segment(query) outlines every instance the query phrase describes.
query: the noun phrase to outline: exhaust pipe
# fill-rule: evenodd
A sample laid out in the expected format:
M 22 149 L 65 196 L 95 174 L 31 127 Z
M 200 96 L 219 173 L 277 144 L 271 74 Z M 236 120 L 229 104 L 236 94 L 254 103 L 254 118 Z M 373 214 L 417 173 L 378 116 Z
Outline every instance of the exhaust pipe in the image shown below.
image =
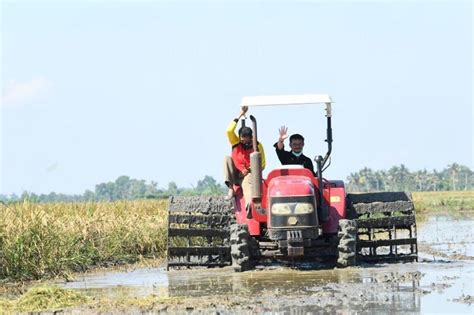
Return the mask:
M 251 168 L 251 174 L 252 196 L 252 200 L 256 203 L 260 204 L 261 203 L 262 195 L 262 190 L 261 185 L 262 181 L 261 158 L 261 153 L 259 152 L 254 152 L 250 154 L 250 158 L 251 162 L 250 164 Z
M 253 115 L 249 115 L 253 125 L 253 145 L 254 151 L 250 155 L 251 178 L 252 192 L 252 199 L 255 204 L 257 208 L 260 208 L 260 204 L 262 199 L 262 174 L 261 161 L 262 157 L 260 152 L 258 152 L 257 127 L 257 123 L 255 118 Z
M 318 193 L 319 197 L 319 207 L 318 216 L 319 222 L 323 222 L 324 223 L 328 222 L 329 218 L 329 206 L 325 201 L 323 192 L 324 190 L 324 186 L 322 172 L 322 164 L 323 160 L 322 156 L 318 155 L 316 158 L 317 168 L 317 175 L 319 187 Z

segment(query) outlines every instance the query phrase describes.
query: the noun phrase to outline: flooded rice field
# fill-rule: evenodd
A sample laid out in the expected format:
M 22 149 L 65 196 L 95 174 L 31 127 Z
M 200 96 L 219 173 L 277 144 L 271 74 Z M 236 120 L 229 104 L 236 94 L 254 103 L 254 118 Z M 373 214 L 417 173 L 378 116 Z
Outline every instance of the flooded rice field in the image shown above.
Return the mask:
M 89 296 L 96 298 L 120 299 L 148 297 L 179 298 L 179 303 L 159 303 L 145 309 L 134 307 L 127 309 L 115 310 L 111 312 L 136 312 L 221 313 L 264 313 L 299 314 L 329 312 L 341 314 L 356 313 L 382 313 L 400 312 L 408 314 L 429 313 L 474 313 L 474 218 L 471 211 L 467 216 L 429 216 L 418 221 L 419 263 L 367 265 L 344 269 L 336 269 L 323 266 L 303 266 L 299 269 L 279 266 L 265 266 L 249 272 L 236 273 L 230 268 L 168 271 L 164 268 L 145 268 L 128 271 L 100 272 L 80 275 L 73 282 L 58 283 L 65 288 L 79 290 Z

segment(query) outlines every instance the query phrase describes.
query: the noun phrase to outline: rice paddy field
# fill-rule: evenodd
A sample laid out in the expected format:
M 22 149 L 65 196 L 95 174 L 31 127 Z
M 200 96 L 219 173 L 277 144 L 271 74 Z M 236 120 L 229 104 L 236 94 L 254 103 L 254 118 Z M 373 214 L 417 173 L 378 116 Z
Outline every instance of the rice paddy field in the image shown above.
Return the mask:
M 166 244 L 167 200 L 144 200 L 138 201 L 39 204 L 27 202 L 6 205 L 0 205 L 0 282 L 14 282 L 59 277 L 67 278 L 69 273 L 85 271 L 97 267 L 105 267 L 136 262 L 149 258 L 160 260 L 165 258 Z M 435 211 L 453 212 L 474 209 L 474 191 L 463 191 L 461 192 L 434 192 L 412 193 L 415 205 L 419 214 Z
M 421 213 L 428 212 L 441 212 L 445 211 L 450 212 L 468 210 L 474 210 L 474 193 L 473 189 L 468 191 L 453 191 L 431 192 L 416 192 L 412 193 L 412 197 L 415 204 L 416 211 Z
M 93 267 L 130 263 L 146 258 L 163 259 L 166 245 L 167 200 L 97 202 L 93 203 L 62 203 L 40 204 L 25 202 L 0 206 L 0 281 L 34 280 L 61 276 L 66 277 L 69 272 L 84 271 Z

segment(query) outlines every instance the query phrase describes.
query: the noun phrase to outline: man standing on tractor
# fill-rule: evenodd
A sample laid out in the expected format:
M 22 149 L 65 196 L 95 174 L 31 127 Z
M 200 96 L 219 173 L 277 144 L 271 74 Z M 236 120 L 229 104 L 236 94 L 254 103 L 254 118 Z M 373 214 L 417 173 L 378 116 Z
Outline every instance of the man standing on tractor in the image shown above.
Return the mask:
M 316 176 L 313 165 L 312 160 L 303 154 L 304 142 L 304 137 L 299 134 L 293 134 L 290 138 L 290 144 L 291 151 L 284 150 L 284 140 L 289 137 L 287 133 L 288 127 L 282 126 L 279 130 L 279 137 L 278 142 L 274 144 L 276 151 L 278 157 L 282 165 L 294 164 L 298 164 L 308 169 Z
M 234 195 L 233 185 L 241 186 L 242 188 L 246 206 L 250 205 L 252 192 L 251 188 L 250 163 L 250 154 L 254 152 L 253 143 L 253 133 L 251 128 L 244 126 L 239 129 L 238 135 L 234 132 L 240 118 L 244 116 L 248 109 L 248 106 L 242 106 L 238 117 L 231 121 L 226 130 L 227 137 L 232 148 L 232 156 L 226 156 L 225 160 L 224 169 L 225 184 L 229 189 L 225 199 L 229 200 L 232 199 Z M 257 149 L 261 154 L 261 166 L 263 171 L 266 164 L 264 150 L 262 144 L 258 142 Z

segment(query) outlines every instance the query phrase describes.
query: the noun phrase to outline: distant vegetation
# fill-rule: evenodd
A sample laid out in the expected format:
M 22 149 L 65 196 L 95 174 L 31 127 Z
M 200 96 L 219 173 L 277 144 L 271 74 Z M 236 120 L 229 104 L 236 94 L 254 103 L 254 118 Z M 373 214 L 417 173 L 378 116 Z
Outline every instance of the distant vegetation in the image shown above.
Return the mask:
M 211 176 L 206 176 L 201 180 L 198 181 L 196 186 L 191 188 L 179 188 L 175 182 L 170 182 L 167 189 L 158 188 L 156 182 L 152 182 L 148 184 L 145 180 L 132 179 L 127 176 L 120 176 L 113 182 L 102 183 L 95 186 L 95 191 L 86 190 L 84 194 L 80 195 L 70 195 L 52 192 L 48 194 L 38 194 L 26 192 L 19 196 L 14 194 L 10 195 L 0 195 L 0 201 L 7 202 L 14 202 L 26 200 L 37 202 L 71 202 L 94 201 L 108 201 L 125 200 L 148 199 L 164 199 L 174 195 L 190 196 L 201 195 L 218 195 L 225 192 L 224 185 L 220 184 Z
M 446 168 L 440 171 L 435 170 L 431 171 L 424 170 L 420 170 L 412 172 L 402 164 L 399 166 L 394 166 L 387 170 L 373 170 L 367 167 L 357 172 L 351 173 L 347 178 L 347 191 L 358 192 L 389 191 L 409 191 L 413 192 L 422 191 L 455 191 L 470 190 L 474 189 L 474 173 L 466 166 L 453 163 Z
M 411 171 L 402 164 L 398 166 L 394 166 L 387 170 L 373 170 L 366 167 L 349 175 L 346 180 L 347 190 L 351 192 L 396 191 L 409 191 L 413 192 L 424 191 L 461 191 L 474 189 L 474 173 L 466 166 L 454 163 L 439 171 L 435 170 L 431 171 L 423 170 Z M 0 195 L 0 201 L 7 202 L 13 202 L 27 200 L 37 202 L 59 202 L 104 201 L 147 199 L 162 199 L 174 195 L 192 196 L 197 195 L 216 195 L 225 193 L 225 186 L 210 176 L 206 176 L 197 182 L 197 186 L 190 188 L 179 188 L 175 182 L 170 182 L 167 188 L 158 188 L 156 182 L 148 183 L 144 180 L 131 179 L 127 176 L 120 176 L 113 182 L 101 183 L 95 186 L 94 191 L 88 190 L 81 195 L 69 195 L 52 192 L 48 194 L 37 194 L 30 192 L 25 192 L 21 195 Z

